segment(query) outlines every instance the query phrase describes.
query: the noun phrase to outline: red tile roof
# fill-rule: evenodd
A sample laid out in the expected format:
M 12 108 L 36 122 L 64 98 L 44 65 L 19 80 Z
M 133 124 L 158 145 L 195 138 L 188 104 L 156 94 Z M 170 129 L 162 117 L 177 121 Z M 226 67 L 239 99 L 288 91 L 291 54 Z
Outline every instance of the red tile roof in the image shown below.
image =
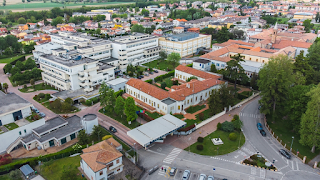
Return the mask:
M 219 76 L 215 75 L 199 70 L 189 67 L 181 65 L 180 65 L 175 69 L 192 75 L 205 79 L 210 79 L 208 78 L 216 79 L 220 78 Z

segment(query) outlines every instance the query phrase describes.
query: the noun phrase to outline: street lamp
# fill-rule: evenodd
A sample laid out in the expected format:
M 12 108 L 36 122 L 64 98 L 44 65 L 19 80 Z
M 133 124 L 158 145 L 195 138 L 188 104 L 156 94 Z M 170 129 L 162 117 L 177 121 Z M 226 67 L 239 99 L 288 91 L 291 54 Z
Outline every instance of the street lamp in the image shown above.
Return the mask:
M 292 146 L 294 138 L 294 136 L 292 136 L 292 140 L 290 148 L 290 152 L 292 150 Z

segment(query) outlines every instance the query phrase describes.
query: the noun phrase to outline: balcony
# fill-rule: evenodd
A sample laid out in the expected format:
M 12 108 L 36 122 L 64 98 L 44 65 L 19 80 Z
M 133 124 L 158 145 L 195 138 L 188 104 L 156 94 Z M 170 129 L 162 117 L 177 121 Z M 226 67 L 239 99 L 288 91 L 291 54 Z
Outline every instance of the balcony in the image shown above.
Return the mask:
M 79 80 L 82 81 L 88 80 L 87 79 L 87 77 L 83 76 L 79 76 Z
M 84 76 L 84 72 L 83 71 L 79 71 L 81 72 L 78 72 L 79 77 L 80 76 Z
M 84 81 L 86 82 L 80 82 L 79 85 L 83 87 L 87 86 L 91 86 L 92 84 L 92 82 L 88 82 Z
M 83 91 L 88 92 L 93 91 L 93 88 L 91 87 L 87 87 L 83 89 L 85 90 Z

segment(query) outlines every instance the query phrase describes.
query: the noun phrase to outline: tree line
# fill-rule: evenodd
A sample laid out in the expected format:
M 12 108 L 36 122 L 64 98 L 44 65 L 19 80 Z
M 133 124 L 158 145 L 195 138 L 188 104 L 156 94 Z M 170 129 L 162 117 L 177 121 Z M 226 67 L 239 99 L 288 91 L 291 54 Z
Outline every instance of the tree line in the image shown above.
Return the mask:
M 269 62 L 263 66 L 259 73 L 258 84 L 259 89 L 261 92 L 261 100 L 258 102 L 262 105 L 261 112 L 266 114 L 269 119 L 276 122 L 279 121 L 286 121 L 288 127 L 300 136 L 300 143 L 311 148 L 312 152 L 314 152 L 315 148 L 320 148 L 320 115 L 319 117 L 320 111 L 320 63 L 319 59 L 320 55 L 320 42 L 316 42 L 308 49 L 308 53 L 306 57 L 303 56 L 303 50 L 295 59 L 295 61 L 287 56 L 281 55 L 271 58 Z

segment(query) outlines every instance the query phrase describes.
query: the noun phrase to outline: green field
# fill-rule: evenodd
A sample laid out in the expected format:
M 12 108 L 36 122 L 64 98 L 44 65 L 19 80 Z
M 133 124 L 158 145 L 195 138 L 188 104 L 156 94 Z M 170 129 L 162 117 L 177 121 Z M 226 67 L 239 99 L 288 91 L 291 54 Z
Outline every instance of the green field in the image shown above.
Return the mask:
M 240 147 L 245 143 L 245 139 L 243 134 L 241 132 L 241 141 L 239 137 L 239 132 L 234 132 L 236 133 L 238 137 L 236 141 L 233 141 L 229 140 L 229 132 L 225 132 L 220 130 L 217 130 L 210 134 L 205 137 L 203 143 L 196 142 L 190 146 L 190 151 L 196 154 L 211 156 L 214 156 L 226 154 L 230 153 L 238 149 L 239 143 L 239 139 L 240 141 Z M 220 137 L 222 140 L 224 144 L 222 145 L 217 146 L 212 143 L 211 139 L 214 138 L 218 138 L 216 137 Z M 202 151 L 201 151 L 196 148 L 198 144 L 202 144 L 204 148 Z M 184 150 L 189 151 L 189 147 L 188 147 Z M 219 148 L 219 149 L 216 148 L 220 147 Z
M 25 88 L 19 89 L 20 92 L 27 93 L 36 91 L 41 90 L 56 90 L 55 88 L 50 86 L 51 85 L 42 85 L 45 83 L 43 83 L 35 85 L 35 88 L 31 87 L 33 86 L 28 86 L 26 90 Z
M 10 63 L 15 60 L 23 56 L 26 56 L 24 55 L 19 55 L 21 56 L 16 56 L 2 59 L 0 59 L 0 63 Z
M 67 4 L 53 3 L 49 2 L 45 3 L 41 2 L 43 3 L 25 3 L 9 5 L 5 6 L 1 6 L 0 9 L 7 9 L 11 10 L 16 9 L 29 9 L 44 8 L 48 8 L 61 7 L 68 6 L 66 7 L 79 6 L 84 6 L 82 5 L 89 6 L 93 5 L 95 6 L 99 6 L 97 5 L 103 6 L 114 5 L 127 4 L 131 4 L 135 2 L 113 2 L 95 3 L 76 3 L 78 4 L 71 3 Z

